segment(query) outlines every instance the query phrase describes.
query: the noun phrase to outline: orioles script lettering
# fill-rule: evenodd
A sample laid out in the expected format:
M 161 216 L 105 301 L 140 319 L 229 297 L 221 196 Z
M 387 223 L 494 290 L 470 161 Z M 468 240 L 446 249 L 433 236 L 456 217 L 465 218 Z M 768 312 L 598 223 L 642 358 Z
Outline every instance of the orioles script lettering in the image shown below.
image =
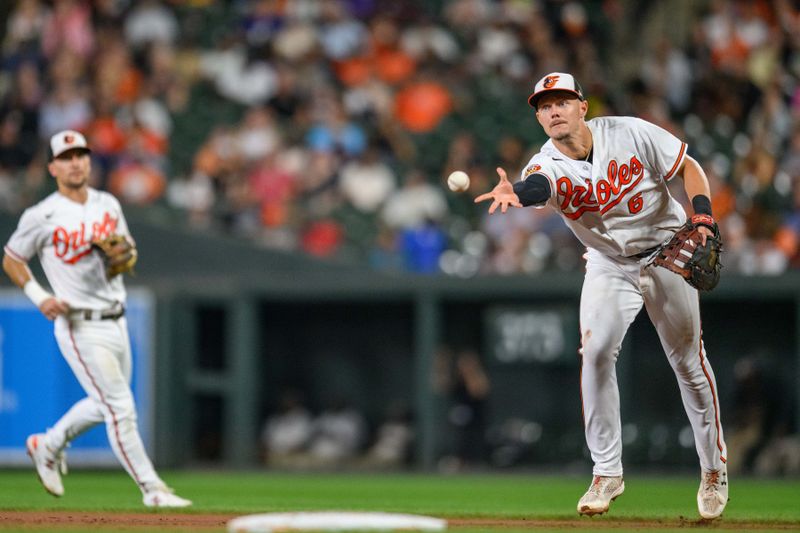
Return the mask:
M 91 224 L 91 233 L 87 237 L 86 224 L 82 222 L 78 229 L 70 231 L 61 226 L 54 229 L 52 240 L 56 257 L 57 257 L 68 263 L 73 264 L 91 251 L 91 241 L 104 238 L 114 233 L 117 226 L 117 219 L 112 218 L 107 211 L 100 222 L 95 222 Z
M 573 183 L 570 179 L 565 176 L 560 177 L 556 183 L 560 204 L 560 208 L 566 217 L 574 220 L 579 218 L 583 213 L 599 211 L 602 215 L 619 203 L 627 194 L 631 192 L 642 178 L 643 174 L 643 165 L 634 154 L 628 163 L 618 164 L 616 160 L 611 160 L 608 166 L 606 179 L 600 179 L 595 186 L 591 180 L 585 180 L 585 186 Z

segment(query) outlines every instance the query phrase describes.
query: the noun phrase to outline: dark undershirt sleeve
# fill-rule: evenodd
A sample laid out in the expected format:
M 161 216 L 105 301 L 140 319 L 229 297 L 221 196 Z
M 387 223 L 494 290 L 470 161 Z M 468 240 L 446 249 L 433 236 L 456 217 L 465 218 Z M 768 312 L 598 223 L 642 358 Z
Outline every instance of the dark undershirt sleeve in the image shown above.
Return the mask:
M 549 181 L 544 175 L 535 173 L 529 176 L 524 180 L 513 184 L 513 188 L 523 206 L 540 205 L 544 204 L 551 197 L 551 189 Z

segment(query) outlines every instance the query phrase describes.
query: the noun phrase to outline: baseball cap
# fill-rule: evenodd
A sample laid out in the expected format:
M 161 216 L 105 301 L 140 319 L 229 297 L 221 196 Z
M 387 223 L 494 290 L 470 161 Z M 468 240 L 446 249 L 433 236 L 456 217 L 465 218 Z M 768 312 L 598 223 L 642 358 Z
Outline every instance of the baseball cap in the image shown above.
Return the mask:
M 557 91 L 564 91 L 572 93 L 581 100 L 585 100 L 582 89 L 580 85 L 571 74 L 559 72 L 553 72 L 546 75 L 536 83 L 533 93 L 529 96 L 528 103 L 536 109 L 538 100 L 541 96 L 548 92 Z
M 53 135 L 50 140 L 50 150 L 51 160 L 69 150 L 78 149 L 85 151 L 87 153 L 92 152 L 89 148 L 85 136 L 79 132 L 72 130 L 64 130 Z

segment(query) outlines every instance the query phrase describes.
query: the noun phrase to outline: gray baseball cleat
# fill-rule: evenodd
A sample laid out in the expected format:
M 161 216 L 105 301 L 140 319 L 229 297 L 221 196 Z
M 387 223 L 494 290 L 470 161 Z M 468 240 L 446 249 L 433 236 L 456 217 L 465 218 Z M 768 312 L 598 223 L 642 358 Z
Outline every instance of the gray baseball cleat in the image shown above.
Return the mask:
M 45 444 L 44 439 L 45 435 L 42 433 L 30 435 L 26 441 L 26 445 L 27 453 L 30 457 L 36 469 L 39 480 L 47 491 L 54 496 L 59 497 L 64 494 L 64 490 L 61 475 L 66 475 L 67 471 L 65 453 L 62 451 L 55 453 L 51 452 Z
M 714 519 L 720 517 L 728 501 L 728 486 L 727 469 L 724 465 L 720 470 L 714 471 L 705 471 L 701 473 L 701 481 L 697 496 L 698 510 L 702 518 L 707 519 Z
M 611 502 L 624 492 L 625 486 L 622 476 L 601 476 L 595 475 L 589 489 L 579 501 L 577 507 L 578 512 L 583 515 L 589 515 L 602 514 L 608 511 Z

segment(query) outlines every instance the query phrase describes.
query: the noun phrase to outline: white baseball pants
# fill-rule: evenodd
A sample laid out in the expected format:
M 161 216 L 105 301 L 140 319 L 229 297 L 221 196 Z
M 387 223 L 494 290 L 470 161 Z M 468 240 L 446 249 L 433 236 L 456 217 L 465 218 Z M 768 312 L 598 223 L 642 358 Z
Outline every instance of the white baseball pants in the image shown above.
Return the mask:
M 593 474 L 605 476 L 619 476 L 623 474 L 620 405 L 615 365 L 624 336 L 643 305 L 656 329 L 662 346 L 677 377 L 684 406 L 692 428 L 701 468 L 706 471 L 719 470 L 726 461 L 727 452 L 720 421 L 716 381 L 701 338 L 701 325 L 698 293 L 678 275 L 660 267 L 645 268 L 646 261 L 608 257 L 590 248 L 587 253 L 587 270 L 582 291 L 580 310 L 581 348 L 581 389 L 586 441 L 594 463 Z
M 46 434 L 45 443 L 52 450 L 58 451 L 64 448 L 70 440 L 105 420 L 108 439 L 118 460 L 144 493 L 151 487 L 163 485 L 147 455 L 138 430 L 136 409 L 130 386 L 132 371 L 132 360 L 126 319 L 89 321 L 69 319 L 61 315 L 55 322 L 55 336 L 61 352 L 88 396 L 75 404 Z

